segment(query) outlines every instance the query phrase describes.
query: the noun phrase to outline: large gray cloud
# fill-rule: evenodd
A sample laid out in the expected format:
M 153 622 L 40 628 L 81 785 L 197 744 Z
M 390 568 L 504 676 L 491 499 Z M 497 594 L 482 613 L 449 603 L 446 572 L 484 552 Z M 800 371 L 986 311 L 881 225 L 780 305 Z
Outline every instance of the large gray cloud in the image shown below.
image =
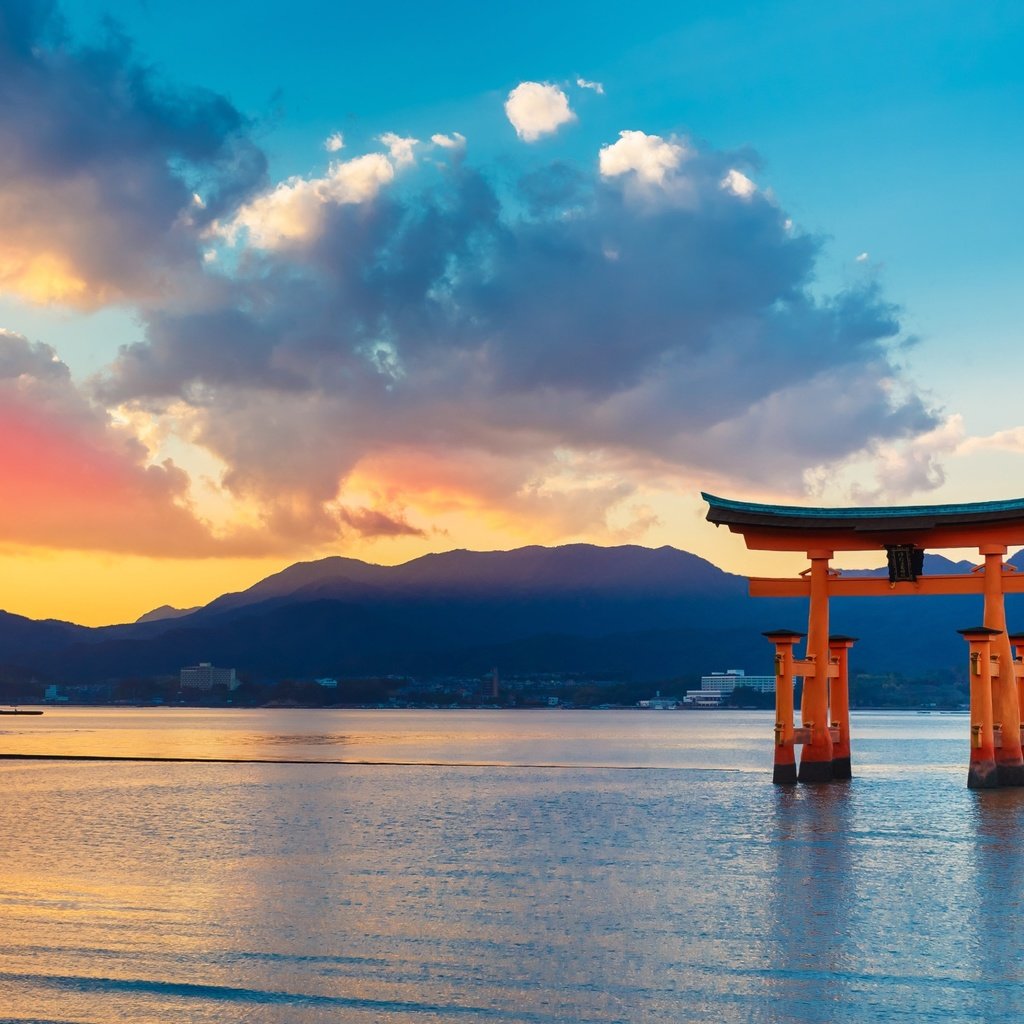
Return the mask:
M 55 4 L 41 0 L 0 0 L 0 288 L 39 301 L 56 301 L 83 306 L 162 295 L 201 283 L 201 235 L 207 225 L 239 202 L 265 176 L 265 157 L 249 138 L 249 122 L 226 100 L 202 89 L 172 89 L 138 59 L 129 42 L 111 28 L 103 44 L 78 48 L 68 37 Z
M 169 305 L 146 316 L 147 340 L 125 349 L 99 388 L 107 401 L 136 401 L 157 408 L 173 400 L 190 404 L 198 437 L 226 460 L 228 486 L 270 501 L 283 489 L 321 503 L 334 497 L 340 479 L 362 461 L 396 450 L 418 450 L 494 466 L 477 474 L 479 488 L 495 501 L 521 500 L 538 467 L 560 449 L 596 453 L 654 472 L 703 471 L 799 491 L 804 471 L 885 441 L 914 436 L 935 426 L 935 416 L 899 375 L 891 350 L 900 333 L 898 312 L 872 284 L 817 298 L 813 286 L 822 240 L 793 230 L 779 206 L 740 176 L 743 192 L 725 186 L 736 156 L 690 150 L 671 180 L 653 182 L 631 175 L 608 177 L 560 164 L 525 175 L 516 185 L 500 188 L 483 172 L 458 161 L 439 178 L 364 202 L 326 205 L 318 232 L 282 249 L 248 250 L 214 302 Z M 608 503 L 623 500 L 622 485 L 608 488 Z

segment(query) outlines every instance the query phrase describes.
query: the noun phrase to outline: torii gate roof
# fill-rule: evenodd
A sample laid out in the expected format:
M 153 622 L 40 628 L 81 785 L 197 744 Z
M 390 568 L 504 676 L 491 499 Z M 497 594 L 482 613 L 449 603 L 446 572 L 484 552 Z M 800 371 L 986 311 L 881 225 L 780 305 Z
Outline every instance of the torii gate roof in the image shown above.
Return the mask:
M 963 504 L 833 508 L 786 506 L 753 503 L 724 498 L 702 492 L 702 497 L 709 505 L 707 520 L 743 535 L 748 549 L 806 551 L 812 548 L 839 550 L 876 550 L 890 544 L 910 544 L 922 548 L 971 547 L 985 544 L 1024 545 L 1024 498 Z

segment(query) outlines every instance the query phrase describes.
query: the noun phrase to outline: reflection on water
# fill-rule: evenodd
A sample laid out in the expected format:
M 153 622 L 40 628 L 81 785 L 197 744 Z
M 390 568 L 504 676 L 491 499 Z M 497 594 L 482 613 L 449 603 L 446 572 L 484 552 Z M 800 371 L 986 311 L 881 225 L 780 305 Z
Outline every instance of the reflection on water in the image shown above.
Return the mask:
M 1024 834 L 1024 790 L 995 790 L 979 793 L 971 808 L 976 838 L 973 849 L 972 875 L 975 881 L 971 891 L 969 939 L 972 949 L 986 958 L 991 987 L 985 1002 L 985 1015 L 992 1019 L 1007 1019 L 1018 1011 L 1024 996 L 1024 965 L 1021 961 L 1021 950 L 1024 943 L 1024 924 L 1020 921 L 1024 896 L 1024 866 L 1021 855 L 1021 841 Z
M 760 1007 L 759 1019 L 773 1020 L 777 1004 L 789 1006 L 803 1020 L 833 1020 L 836 1015 L 833 1007 L 841 1006 L 850 994 L 845 990 L 849 958 L 839 939 L 853 900 L 851 869 L 851 783 L 841 783 L 831 786 L 787 787 L 775 789 L 769 846 L 771 858 L 766 867 L 778 884 L 770 886 L 765 941 L 769 959 L 779 967 L 765 978 L 773 999 Z
M 503 1022 L 790 1021 L 1013 1020 L 1024 995 L 1020 902 L 1024 889 L 1024 791 L 968 792 L 965 787 L 966 729 L 962 718 L 856 715 L 855 780 L 838 786 L 779 788 L 770 786 L 771 714 L 391 712 L 112 712 L 64 710 L 0 735 L 0 749 L 147 752 L 194 750 L 275 759 L 284 751 L 315 759 L 451 761 L 453 766 L 0 762 L 0 1015 L 6 1020 L 173 1022 Z M 561 763 L 567 768 L 509 768 L 509 764 Z
M 767 770 L 765 714 L 737 716 L 732 730 L 721 729 L 721 717 L 705 713 L 552 711 L 394 711 L 269 709 L 218 711 L 199 709 L 56 709 L 15 728 L 0 729 L 0 749 L 9 753 L 57 755 L 272 760 L 442 762 L 470 764 L 560 764 L 600 767 L 677 767 Z M 687 743 L 679 744 L 679 727 L 685 727 Z

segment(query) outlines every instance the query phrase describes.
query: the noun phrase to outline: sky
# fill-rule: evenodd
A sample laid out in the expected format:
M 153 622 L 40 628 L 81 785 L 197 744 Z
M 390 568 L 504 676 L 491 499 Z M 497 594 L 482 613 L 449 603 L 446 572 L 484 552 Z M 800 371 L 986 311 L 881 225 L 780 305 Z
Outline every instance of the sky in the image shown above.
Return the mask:
M 797 571 L 789 556 L 757 554 L 705 522 L 700 490 L 749 500 L 825 506 L 977 501 L 1024 495 L 1024 417 L 1016 393 L 1022 370 L 1023 9 L 1016 3 L 584 3 L 331 5 L 143 0 L 0 0 L 0 607 L 14 613 L 94 624 L 130 620 L 158 605 L 195 606 L 298 561 L 338 554 L 393 564 L 433 551 L 570 543 L 675 545 L 741 574 Z

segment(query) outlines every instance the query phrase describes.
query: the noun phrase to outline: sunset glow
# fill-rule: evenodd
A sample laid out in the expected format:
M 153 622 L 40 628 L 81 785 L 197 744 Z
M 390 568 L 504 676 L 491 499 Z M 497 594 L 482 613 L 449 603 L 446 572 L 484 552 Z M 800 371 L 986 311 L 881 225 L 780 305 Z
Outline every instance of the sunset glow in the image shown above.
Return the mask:
M 942 122 L 913 108 L 918 74 L 880 46 L 869 24 L 814 10 L 815 39 L 850 30 L 862 47 L 845 73 L 802 44 L 805 17 L 789 19 L 783 56 L 761 16 L 660 12 L 621 43 L 563 45 L 522 67 L 510 36 L 486 63 L 420 80 L 413 69 L 420 36 L 400 34 L 386 84 L 354 49 L 343 62 L 304 50 L 302 63 L 275 54 L 275 85 L 253 92 L 252 70 L 267 54 L 205 61 L 177 39 L 188 16 L 115 3 L 113 29 L 84 3 L 0 5 L 0 453 L 3 610 L 93 624 L 133 618 L 157 604 L 195 605 L 295 562 L 337 553 L 389 564 L 452 548 L 494 549 L 578 541 L 687 548 L 734 572 L 768 568 L 703 521 L 702 487 L 755 500 L 834 504 L 974 500 L 1019 494 L 1022 425 L 1015 405 L 992 403 L 982 380 L 959 372 L 963 352 L 988 352 L 1012 381 L 1024 358 L 1006 215 L 987 201 L 989 167 L 1019 167 L 1021 151 L 996 99 L 968 111 L 956 97 L 1000 93 L 981 65 L 950 68 Z M 925 61 L 941 62 L 942 40 L 974 31 L 972 47 L 999 68 L 1005 32 L 910 19 Z M 440 11 L 430 33 L 453 68 L 482 43 L 472 26 Z M 886 97 L 850 125 L 874 147 L 856 159 L 830 134 L 833 110 Z M 941 260 L 914 210 L 941 204 L 947 238 Z M 758 103 L 785 55 L 789 102 Z M 928 160 L 937 171 L 906 203 L 907 164 Z M 907 134 L 894 133 L 882 114 L 894 93 L 906 97 Z M 967 137 L 985 128 L 1002 151 L 971 159 Z M 331 88 L 314 97 L 301 83 L 330 65 Z M 203 9 L 209 33 L 227 32 L 232 15 Z

